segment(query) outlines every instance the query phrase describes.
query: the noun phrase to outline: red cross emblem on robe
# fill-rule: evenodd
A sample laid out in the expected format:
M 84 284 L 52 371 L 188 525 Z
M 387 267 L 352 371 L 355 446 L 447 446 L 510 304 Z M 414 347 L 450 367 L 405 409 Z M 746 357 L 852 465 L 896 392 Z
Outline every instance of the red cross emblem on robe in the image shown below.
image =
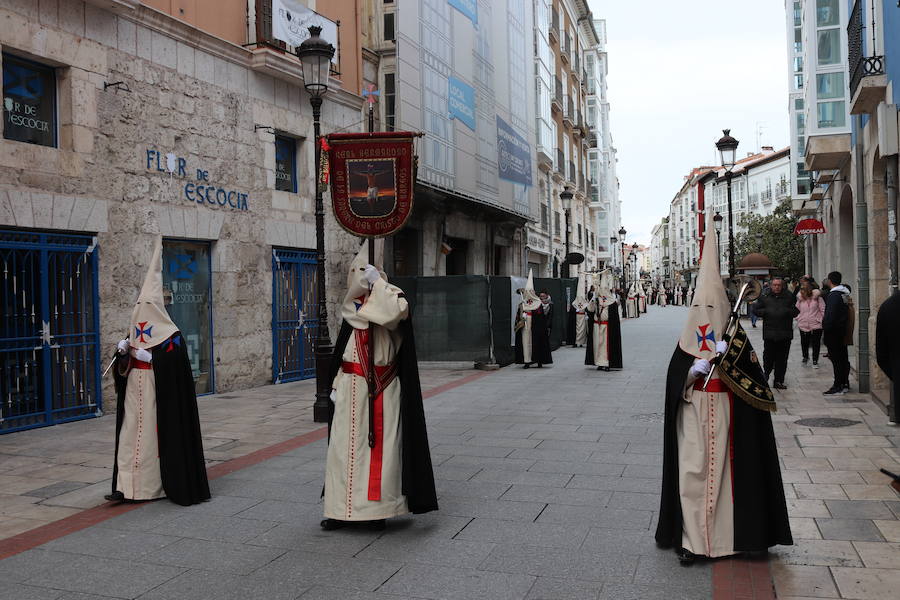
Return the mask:
M 696 333 L 698 346 L 700 351 L 712 351 L 713 349 L 708 342 L 715 342 L 714 330 L 710 329 L 710 324 L 707 324 L 698 326 L 698 332 Z

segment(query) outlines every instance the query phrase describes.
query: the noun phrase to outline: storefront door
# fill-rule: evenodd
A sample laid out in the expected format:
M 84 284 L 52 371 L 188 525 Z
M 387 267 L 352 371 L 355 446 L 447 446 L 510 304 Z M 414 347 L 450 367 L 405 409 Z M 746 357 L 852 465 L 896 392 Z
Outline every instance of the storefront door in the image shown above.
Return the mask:
M 315 375 L 315 340 L 318 329 L 318 311 L 317 276 L 315 254 L 310 251 L 274 248 L 272 270 L 273 281 L 272 322 L 273 344 L 273 383 L 281 383 L 310 378 Z
M 163 280 L 164 296 L 168 313 L 180 330 L 186 341 L 197 394 L 213 393 L 215 389 L 214 374 L 212 363 L 213 347 L 212 331 L 210 242 L 163 240 Z

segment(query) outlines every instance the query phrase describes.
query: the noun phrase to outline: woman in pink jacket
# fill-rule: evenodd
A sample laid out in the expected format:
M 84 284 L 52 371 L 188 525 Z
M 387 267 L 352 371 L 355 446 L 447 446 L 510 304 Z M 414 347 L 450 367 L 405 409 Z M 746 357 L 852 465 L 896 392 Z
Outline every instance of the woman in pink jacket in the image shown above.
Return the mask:
M 822 331 L 822 321 L 825 309 L 825 304 L 819 289 L 816 289 L 814 282 L 811 277 L 804 277 L 797 297 L 796 307 L 801 311 L 797 317 L 798 327 L 800 331 L 801 346 L 803 357 L 802 364 L 808 364 L 810 346 L 812 346 L 812 361 L 813 368 L 818 369 L 818 361 Z

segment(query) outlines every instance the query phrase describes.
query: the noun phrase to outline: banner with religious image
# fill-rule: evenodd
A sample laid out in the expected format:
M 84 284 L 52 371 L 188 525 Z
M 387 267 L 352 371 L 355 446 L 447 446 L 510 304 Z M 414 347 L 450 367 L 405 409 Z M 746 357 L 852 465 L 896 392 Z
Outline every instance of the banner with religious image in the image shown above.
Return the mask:
M 412 211 L 415 176 L 414 138 L 418 135 L 410 132 L 378 132 L 374 133 L 336 133 L 327 136 L 332 205 L 336 219 L 343 228 L 355 235 L 362 237 L 384 237 L 394 234 L 404 226 Z

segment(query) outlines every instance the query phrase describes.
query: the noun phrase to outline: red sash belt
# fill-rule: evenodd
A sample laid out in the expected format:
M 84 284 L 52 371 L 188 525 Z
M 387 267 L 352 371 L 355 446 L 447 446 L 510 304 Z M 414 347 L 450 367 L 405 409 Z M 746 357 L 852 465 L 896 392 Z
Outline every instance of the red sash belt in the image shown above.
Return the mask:
M 132 357 L 130 361 L 130 367 L 136 369 L 148 370 L 152 370 L 152 365 L 151 363 L 138 360 Z
M 385 366 L 375 366 L 374 432 L 375 436 L 375 445 L 371 450 L 367 500 L 374 501 L 381 501 L 384 423 L 383 393 L 386 388 L 397 376 L 397 365 L 395 361 Z M 342 372 L 367 378 L 368 362 L 367 335 L 359 335 L 360 333 L 368 334 L 368 330 L 357 330 L 357 353 L 364 362 L 360 363 L 342 361 Z
M 710 380 L 705 390 L 705 391 L 710 393 L 729 392 L 730 390 L 727 386 L 721 379 L 716 378 Z M 703 391 L 704 382 L 704 378 L 699 378 L 694 383 L 694 390 Z

